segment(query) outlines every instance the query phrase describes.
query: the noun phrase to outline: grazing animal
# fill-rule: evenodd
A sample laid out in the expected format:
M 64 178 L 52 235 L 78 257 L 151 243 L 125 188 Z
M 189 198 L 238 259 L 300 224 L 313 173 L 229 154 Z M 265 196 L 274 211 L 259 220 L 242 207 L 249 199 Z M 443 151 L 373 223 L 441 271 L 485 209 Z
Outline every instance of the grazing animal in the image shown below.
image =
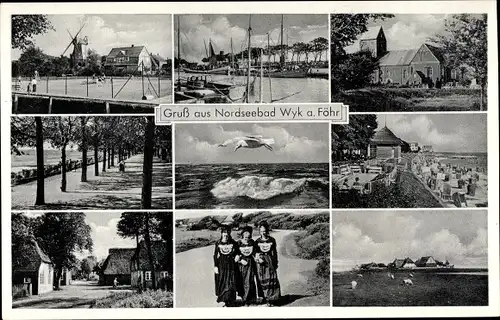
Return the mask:
M 415 276 L 411 273 L 409 273 L 409 277 L 413 277 Z
M 390 273 L 389 274 L 388 272 L 388 277 L 392 279 L 396 278 L 394 276 L 394 274 Z
M 411 279 L 404 279 L 403 282 L 403 284 L 408 286 L 413 285 L 413 283 Z
M 363 278 L 363 275 L 362 274 L 358 274 L 356 275 L 360 278 Z
M 228 144 L 235 143 L 235 147 L 234 151 L 236 151 L 240 148 L 259 148 L 263 146 L 267 149 L 271 151 L 274 149 L 270 146 L 275 143 L 274 139 L 263 139 L 262 136 L 246 136 L 244 137 L 238 137 L 227 140 L 220 144 L 219 143 L 219 147 L 226 147 Z
M 356 289 L 357 285 L 357 282 L 353 280 L 351 283 L 351 287 L 352 289 Z

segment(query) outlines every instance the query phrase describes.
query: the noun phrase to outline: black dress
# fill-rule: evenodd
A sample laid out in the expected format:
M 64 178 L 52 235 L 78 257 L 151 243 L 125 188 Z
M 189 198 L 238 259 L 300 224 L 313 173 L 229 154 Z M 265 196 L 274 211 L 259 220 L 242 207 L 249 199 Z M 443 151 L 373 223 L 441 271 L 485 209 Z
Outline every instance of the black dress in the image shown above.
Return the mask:
M 262 261 L 257 263 L 257 272 L 258 278 L 263 295 L 266 300 L 271 303 L 277 302 L 281 298 L 280 285 L 277 272 L 278 264 L 278 257 L 276 241 L 273 237 L 269 237 L 265 240 L 260 237 L 254 242 L 256 243 L 257 255 Z
M 218 274 L 215 274 L 215 293 L 217 297 L 217 302 L 224 302 L 229 307 L 236 299 L 236 275 L 237 269 L 235 261 L 235 258 L 238 252 L 237 243 L 232 240 L 225 243 L 219 240 L 215 245 L 214 256 L 213 254 L 214 266 L 218 268 Z
M 238 253 L 240 257 L 238 264 L 238 295 L 242 298 L 242 302 L 248 304 L 257 301 L 257 278 L 256 274 L 257 272 L 255 258 L 255 251 L 256 253 L 255 242 L 250 238 L 246 244 L 241 240 L 238 241 Z

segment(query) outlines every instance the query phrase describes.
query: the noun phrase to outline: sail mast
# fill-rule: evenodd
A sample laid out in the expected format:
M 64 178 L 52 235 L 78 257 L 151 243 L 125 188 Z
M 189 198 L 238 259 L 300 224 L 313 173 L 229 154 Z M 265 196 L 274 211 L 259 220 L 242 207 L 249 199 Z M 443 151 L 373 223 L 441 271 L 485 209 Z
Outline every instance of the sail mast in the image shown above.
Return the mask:
M 204 41 L 204 45 L 207 59 L 209 58 L 208 53 L 208 52 L 205 39 L 202 41 Z
M 178 28 L 177 32 L 178 46 L 177 50 L 178 68 L 177 76 L 178 80 L 178 88 L 180 91 L 180 69 L 181 65 L 180 58 L 180 41 L 181 43 L 180 34 L 180 15 L 178 15 Z
M 231 69 L 234 74 L 234 59 L 233 54 L 234 56 L 233 51 L 233 45 L 232 36 L 231 39 L 230 43 L 231 49 Z
M 249 103 L 250 85 L 250 78 L 251 58 L 251 15 L 249 15 L 249 19 L 248 36 L 248 61 L 247 68 L 248 66 L 247 75 L 247 86 L 246 99 L 246 103 Z
M 268 76 L 269 82 L 270 98 L 270 102 L 272 102 L 272 92 L 271 77 L 270 72 L 271 74 L 270 58 L 271 60 L 270 40 L 270 35 L 268 32 L 267 36 L 268 44 Z
M 281 54 L 280 63 L 282 68 L 283 68 L 284 60 L 283 36 L 283 23 L 284 15 L 282 15 L 281 18 L 281 47 L 280 45 L 281 50 Z

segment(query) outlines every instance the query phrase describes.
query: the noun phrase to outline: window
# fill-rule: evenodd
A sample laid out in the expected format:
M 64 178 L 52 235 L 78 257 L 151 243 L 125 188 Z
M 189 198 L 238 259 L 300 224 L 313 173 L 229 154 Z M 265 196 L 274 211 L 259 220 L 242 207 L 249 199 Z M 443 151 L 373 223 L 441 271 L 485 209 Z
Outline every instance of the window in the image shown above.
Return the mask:
M 456 69 L 452 69 L 451 72 L 451 79 L 456 80 L 457 78 L 457 74 Z
M 163 271 L 160 273 L 162 279 L 163 278 L 167 278 L 168 274 L 168 272 L 167 271 Z
M 403 69 L 403 77 L 404 79 L 407 78 L 407 69 L 405 69 L 407 68 Z
M 433 68 L 431 67 L 426 67 L 426 75 L 428 78 L 432 78 L 433 76 Z
M 151 275 L 151 271 L 146 271 L 145 274 L 145 281 L 150 281 L 152 280 Z
M 410 69 L 410 73 L 413 74 L 414 72 L 413 66 L 411 66 Z
M 43 270 L 40 272 L 39 279 L 39 283 L 41 284 L 45 284 L 45 270 Z

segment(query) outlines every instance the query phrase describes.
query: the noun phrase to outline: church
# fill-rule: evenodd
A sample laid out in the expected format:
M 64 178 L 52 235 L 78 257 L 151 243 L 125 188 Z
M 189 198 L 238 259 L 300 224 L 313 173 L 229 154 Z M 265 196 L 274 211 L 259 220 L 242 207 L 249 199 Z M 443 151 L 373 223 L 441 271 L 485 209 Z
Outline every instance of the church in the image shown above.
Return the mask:
M 440 48 L 431 45 L 427 43 L 423 43 L 419 48 L 403 50 L 387 50 L 387 39 L 381 26 L 370 27 L 370 29 L 359 37 L 360 51 L 370 51 L 373 57 L 377 58 L 379 62 L 379 68 L 372 74 L 372 83 L 397 85 L 412 86 L 434 86 L 438 80 L 443 84 L 452 81 L 456 80 L 456 72 L 445 66 L 445 60 Z

